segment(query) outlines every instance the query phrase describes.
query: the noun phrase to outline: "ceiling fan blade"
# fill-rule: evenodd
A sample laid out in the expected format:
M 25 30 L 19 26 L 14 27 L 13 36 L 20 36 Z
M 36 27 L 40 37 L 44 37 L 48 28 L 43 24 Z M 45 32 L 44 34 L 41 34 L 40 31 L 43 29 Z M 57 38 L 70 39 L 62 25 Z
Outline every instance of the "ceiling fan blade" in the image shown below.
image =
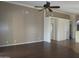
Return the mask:
M 50 6 L 50 8 L 60 8 L 60 6 Z
M 43 8 L 43 6 L 34 6 L 37 8 Z
M 53 12 L 52 9 L 48 8 L 49 11 L 52 12 Z

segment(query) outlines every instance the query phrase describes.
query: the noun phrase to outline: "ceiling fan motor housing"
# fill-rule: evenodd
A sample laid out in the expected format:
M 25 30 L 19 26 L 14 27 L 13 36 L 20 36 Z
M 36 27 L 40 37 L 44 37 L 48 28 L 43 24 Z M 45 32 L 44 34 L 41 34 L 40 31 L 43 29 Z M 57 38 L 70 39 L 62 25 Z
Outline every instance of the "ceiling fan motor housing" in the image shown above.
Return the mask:
M 46 5 L 45 3 L 43 7 L 46 8 L 50 7 L 50 2 L 47 2 Z

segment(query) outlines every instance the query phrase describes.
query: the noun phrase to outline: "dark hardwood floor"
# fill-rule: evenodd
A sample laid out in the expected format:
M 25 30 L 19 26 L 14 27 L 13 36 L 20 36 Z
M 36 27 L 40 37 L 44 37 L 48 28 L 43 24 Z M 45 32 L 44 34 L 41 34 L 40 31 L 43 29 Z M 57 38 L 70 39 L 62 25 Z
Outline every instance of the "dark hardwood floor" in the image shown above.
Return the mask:
M 29 44 L 20 45 L 14 46 L 4 47 L 0 47 L 0 57 L 4 57 L 13 58 L 74 58 L 79 57 L 79 53 L 75 52 L 74 47 L 73 48 L 74 43 L 72 42 L 70 45 L 69 41 L 64 41 L 64 43 L 60 42 L 52 41 L 50 44 L 46 42 L 41 42 Z M 64 44 L 65 43 L 67 44 Z

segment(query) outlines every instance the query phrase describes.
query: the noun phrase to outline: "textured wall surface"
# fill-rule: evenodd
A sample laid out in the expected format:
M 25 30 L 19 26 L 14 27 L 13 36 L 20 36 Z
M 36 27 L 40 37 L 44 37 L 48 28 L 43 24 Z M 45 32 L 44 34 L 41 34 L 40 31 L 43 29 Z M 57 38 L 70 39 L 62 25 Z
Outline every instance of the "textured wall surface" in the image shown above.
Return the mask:
M 44 25 L 43 24 L 44 22 L 43 17 L 43 13 L 42 12 L 38 12 L 38 11 L 34 9 L 21 6 L 10 4 L 4 2 L 0 2 L 0 22 L 2 26 L 0 27 L 5 30 L 0 31 L 1 32 L 2 32 L 0 35 L 1 36 L 0 39 L 0 43 L 1 45 L 12 44 L 19 43 L 30 42 L 39 41 L 43 40 L 43 31 Z M 3 27 L 5 28 L 2 28 Z
M 43 12 L 39 12 L 35 9 L 30 8 L 17 5 L 11 4 L 4 2 L 0 2 L 0 45 L 13 44 L 18 43 L 31 42 L 44 40 L 44 20 L 43 17 L 44 19 Z M 69 18 L 69 16 L 61 13 L 54 13 L 54 16 L 64 18 Z

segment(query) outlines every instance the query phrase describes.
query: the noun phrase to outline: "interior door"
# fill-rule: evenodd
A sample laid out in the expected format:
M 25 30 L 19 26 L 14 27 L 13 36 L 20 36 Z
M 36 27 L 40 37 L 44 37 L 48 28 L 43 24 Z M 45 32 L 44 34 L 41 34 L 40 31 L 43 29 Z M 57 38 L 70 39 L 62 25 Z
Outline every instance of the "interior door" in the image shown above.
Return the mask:
M 57 22 L 57 41 L 61 41 L 64 40 L 69 39 L 69 20 L 65 19 L 58 19 Z

